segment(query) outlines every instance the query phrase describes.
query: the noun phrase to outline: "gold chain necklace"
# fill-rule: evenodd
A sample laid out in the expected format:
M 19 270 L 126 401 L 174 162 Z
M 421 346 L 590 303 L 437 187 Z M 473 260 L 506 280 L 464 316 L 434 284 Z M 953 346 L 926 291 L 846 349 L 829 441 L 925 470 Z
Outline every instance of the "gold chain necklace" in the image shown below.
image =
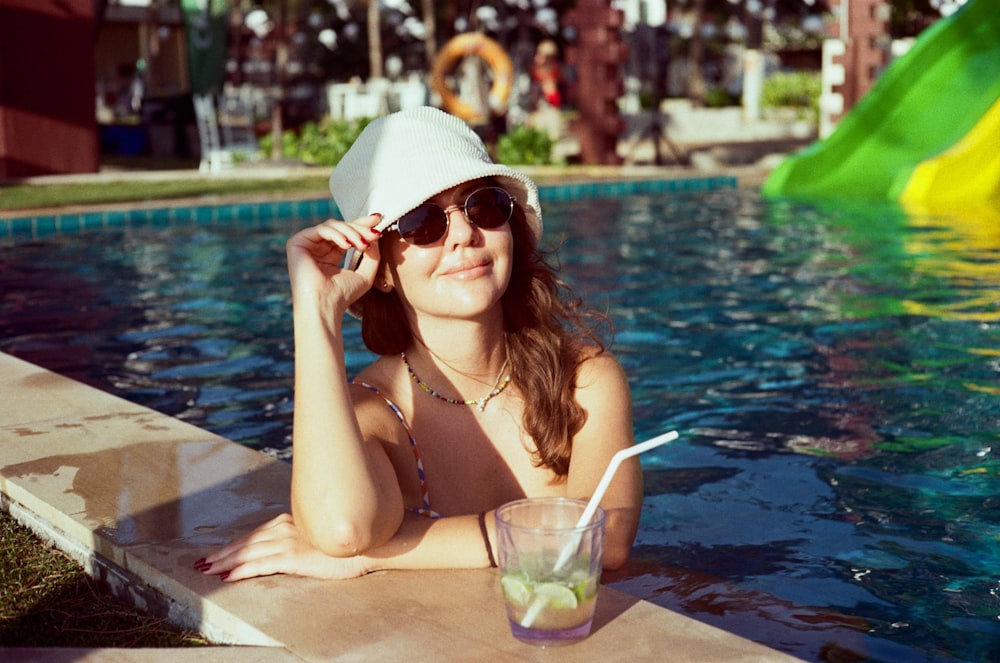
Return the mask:
M 509 363 L 509 359 L 505 361 L 498 376 L 497 381 L 491 391 L 482 398 L 467 400 L 452 399 L 443 395 L 421 380 L 410 364 L 404 351 L 400 356 L 411 378 L 417 386 L 427 393 L 436 398 L 451 404 L 472 406 L 476 405 L 479 411 L 483 412 L 488 402 L 503 391 L 511 381 L 511 374 L 504 374 Z

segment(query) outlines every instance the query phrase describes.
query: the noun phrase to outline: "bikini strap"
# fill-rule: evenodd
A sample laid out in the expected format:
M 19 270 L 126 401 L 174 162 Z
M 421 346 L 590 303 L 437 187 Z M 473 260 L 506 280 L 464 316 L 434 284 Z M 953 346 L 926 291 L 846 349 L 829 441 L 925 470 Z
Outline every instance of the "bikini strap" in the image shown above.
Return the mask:
M 398 419 L 406 431 L 417 469 L 418 479 L 422 497 L 423 506 L 419 508 L 409 508 L 411 512 L 431 518 L 440 518 L 442 515 L 431 509 L 425 471 L 414 434 L 399 407 L 376 387 L 363 381 L 355 380 L 351 384 L 360 385 L 370 390 L 380 397 L 388 406 Z

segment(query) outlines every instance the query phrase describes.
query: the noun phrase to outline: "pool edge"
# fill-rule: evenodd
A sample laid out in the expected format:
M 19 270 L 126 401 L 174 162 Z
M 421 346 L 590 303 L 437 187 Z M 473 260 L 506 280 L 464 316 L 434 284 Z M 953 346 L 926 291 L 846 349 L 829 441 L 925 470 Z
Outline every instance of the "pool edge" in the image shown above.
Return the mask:
M 243 224 L 258 224 L 306 218 L 321 219 L 336 215 L 338 210 L 326 193 L 313 196 L 246 196 L 226 201 L 197 199 L 109 204 L 98 206 L 83 206 L 70 209 L 52 208 L 24 213 L 0 210 L 0 242 L 13 242 L 99 230 L 116 230 L 129 228 Z M 539 184 L 541 202 L 589 197 L 676 193 L 738 187 L 740 179 L 737 175 L 714 175 L 671 177 L 638 176 L 607 179 L 580 174 L 565 181 Z

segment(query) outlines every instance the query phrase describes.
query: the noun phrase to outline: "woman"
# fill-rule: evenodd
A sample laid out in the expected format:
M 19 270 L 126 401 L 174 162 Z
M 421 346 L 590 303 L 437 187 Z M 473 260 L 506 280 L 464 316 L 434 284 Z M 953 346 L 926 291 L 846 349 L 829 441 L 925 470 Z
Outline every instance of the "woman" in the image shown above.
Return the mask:
M 524 175 L 491 161 L 481 141 L 461 120 L 428 106 L 383 117 L 368 126 L 332 174 L 331 191 L 347 222 L 332 219 L 294 235 L 287 243 L 295 338 L 295 395 L 291 511 L 195 564 L 198 569 L 228 581 L 279 573 L 343 579 L 382 569 L 485 567 L 493 564 L 495 540 L 492 510 L 509 500 L 540 496 L 590 497 L 614 453 L 633 444 L 630 397 L 623 371 L 585 323 L 587 317 L 559 298 L 563 286 L 537 250 L 542 227 L 536 185 Z M 617 568 L 626 561 L 638 524 L 642 493 L 640 464 L 634 458 L 621 467 L 601 503 L 607 513 L 604 567 Z M 342 326 L 345 312 L 361 317 L 364 343 L 380 357 L 352 381 L 346 378 Z

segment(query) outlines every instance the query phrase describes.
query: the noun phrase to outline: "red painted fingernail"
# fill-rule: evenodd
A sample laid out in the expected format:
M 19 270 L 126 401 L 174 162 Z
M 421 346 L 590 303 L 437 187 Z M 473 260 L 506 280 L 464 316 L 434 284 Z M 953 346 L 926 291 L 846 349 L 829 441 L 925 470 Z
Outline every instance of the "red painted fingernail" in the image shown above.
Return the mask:
M 230 575 L 230 572 L 225 572 L 227 573 L 224 573 L 219 576 L 221 581 L 225 581 Z
M 380 235 L 382 231 L 379 229 L 374 227 L 370 230 L 376 235 Z

